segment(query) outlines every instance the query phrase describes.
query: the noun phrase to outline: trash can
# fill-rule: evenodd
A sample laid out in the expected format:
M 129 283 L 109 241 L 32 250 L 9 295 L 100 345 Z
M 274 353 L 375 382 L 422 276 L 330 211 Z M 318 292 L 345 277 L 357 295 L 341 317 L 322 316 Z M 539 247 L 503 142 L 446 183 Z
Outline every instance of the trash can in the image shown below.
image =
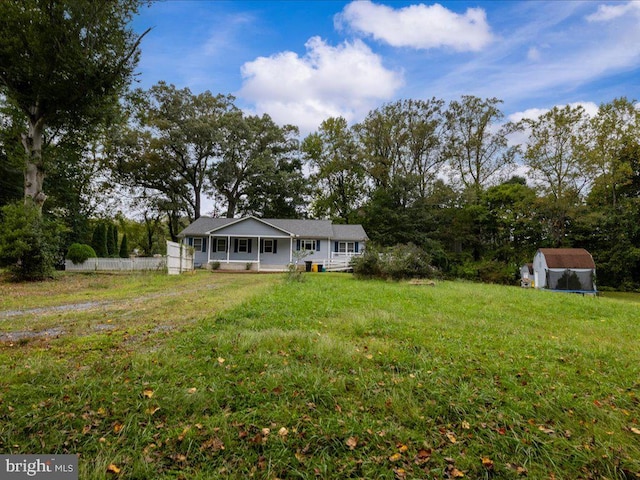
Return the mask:
M 317 264 L 313 264 L 312 267 L 312 272 L 318 272 L 318 270 L 319 266 Z
M 305 261 L 306 271 L 307 272 L 311 272 L 312 270 L 312 261 Z

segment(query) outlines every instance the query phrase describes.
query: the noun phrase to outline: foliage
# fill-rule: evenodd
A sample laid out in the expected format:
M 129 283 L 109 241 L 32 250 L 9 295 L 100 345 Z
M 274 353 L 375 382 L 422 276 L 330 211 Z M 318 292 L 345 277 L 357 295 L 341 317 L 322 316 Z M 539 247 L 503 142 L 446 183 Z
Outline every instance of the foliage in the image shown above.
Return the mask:
M 437 274 L 436 270 L 431 264 L 431 256 L 426 252 L 413 244 L 397 245 L 391 248 L 381 249 L 369 245 L 363 255 L 354 258 L 352 263 L 355 276 L 365 278 L 385 278 L 396 280 L 415 278 L 432 278 Z
M 508 122 L 501 125 L 504 115 L 498 106 L 503 102 L 496 98 L 483 99 L 473 96 L 463 95 L 460 101 L 452 101 L 445 114 L 447 127 L 447 140 L 445 155 L 459 181 L 472 194 L 472 199 L 478 202 L 483 189 L 510 173 L 518 147 L 509 145 L 508 136 L 518 128 L 515 124 Z
M 107 257 L 115 257 L 117 252 L 117 230 L 114 229 L 114 225 L 110 222 L 107 227 L 106 235 Z
M 42 218 L 39 209 L 31 202 L 18 202 L 1 207 L 0 214 L 0 264 L 8 267 L 14 279 L 21 281 L 40 281 L 52 277 L 56 265 L 60 259 L 61 236 L 63 229 L 57 222 Z
M 70 260 L 75 264 L 80 264 L 84 263 L 87 259 L 92 258 L 96 258 L 97 255 L 93 248 L 90 245 L 75 243 L 69 246 L 66 256 L 66 258 Z
M 362 255 L 353 258 L 351 262 L 354 274 L 358 278 L 365 278 L 369 279 L 382 277 L 382 261 L 381 257 L 382 253 L 381 249 L 371 242 Z
M 314 172 L 311 176 L 310 181 L 314 187 L 313 210 L 314 215 L 320 218 L 326 217 L 348 224 L 354 213 L 363 203 L 365 191 L 365 172 L 360 162 L 358 149 L 353 131 L 349 127 L 345 118 L 339 117 L 324 120 L 316 133 L 311 134 L 305 138 L 301 148 Z
M 300 202 L 302 178 L 301 164 L 296 158 L 298 128 L 291 125 L 280 127 L 268 115 L 256 116 L 245 116 L 241 111 L 235 111 L 225 118 L 225 135 L 220 145 L 220 160 L 207 171 L 212 191 L 226 206 L 225 216 L 232 219 L 236 214 L 255 215 L 271 218 L 276 217 L 285 218 L 296 217 Z M 277 212 L 281 207 L 272 204 L 286 198 L 284 202 L 292 205 L 291 212 Z
M 129 250 L 128 241 L 126 233 L 123 236 L 120 246 L 119 252 L 118 256 L 121 258 L 129 258 Z
M 405 282 L 357 281 L 345 274 L 308 275 L 305 283 L 287 283 L 279 276 L 198 272 L 193 275 L 127 275 L 63 275 L 58 281 L 35 285 L 3 285 L 2 310 L 39 308 L 37 319 L 28 311 L 4 319 L 0 348 L 3 418 L 0 435 L 8 453 L 19 454 L 45 450 L 79 454 L 79 478 L 91 480 L 108 478 L 291 478 L 369 478 L 373 479 L 432 478 L 628 479 L 640 472 L 637 338 L 640 334 L 637 312 L 640 298 L 591 298 L 464 282 L 437 282 L 436 287 Z M 87 297 L 101 304 L 101 309 L 62 311 L 55 307 L 86 303 Z
M 46 126 L 55 129 L 90 130 L 110 119 L 118 102 L 118 96 L 128 85 L 138 60 L 138 47 L 141 37 L 135 34 L 129 24 L 139 5 L 138 0 L 84 2 L 76 1 L 44 2 L 37 0 L 7 0 L 0 3 L 0 63 L 2 70 L 0 77 L 0 89 L 10 103 L 22 112 L 29 126 L 23 140 L 25 151 L 25 196 L 29 196 L 40 209 L 46 198 L 43 188 L 46 160 L 42 155 Z
M 143 188 L 158 192 L 163 198 L 153 206 L 158 209 L 162 206 L 167 210 L 176 210 L 194 220 L 201 216 L 201 196 L 207 186 L 209 171 L 215 161 L 220 161 L 222 143 L 232 118 L 239 113 L 234 105 L 232 96 L 214 95 L 208 91 L 196 95 L 188 88 L 179 89 L 162 81 L 145 91 L 137 88 L 128 98 L 127 106 L 132 117 L 126 128 L 113 129 L 110 145 L 110 166 L 119 181 L 131 188 Z M 155 195 L 149 195 L 149 199 L 156 199 Z
M 91 245 L 94 250 L 99 258 L 105 258 L 109 256 L 108 252 L 107 241 L 107 232 L 108 232 L 106 224 L 103 222 L 98 222 L 94 228 Z

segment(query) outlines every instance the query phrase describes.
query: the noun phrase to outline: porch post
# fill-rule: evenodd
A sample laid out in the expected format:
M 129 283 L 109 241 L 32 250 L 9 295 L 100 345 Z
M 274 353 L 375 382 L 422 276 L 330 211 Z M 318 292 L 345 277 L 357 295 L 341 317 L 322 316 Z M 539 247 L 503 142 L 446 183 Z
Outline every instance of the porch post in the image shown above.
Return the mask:
M 293 263 L 293 243 L 294 237 L 292 236 L 290 236 L 290 257 L 289 262 L 290 264 Z
M 230 242 L 231 237 L 229 234 L 227 237 L 227 263 L 229 266 L 230 260 L 230 251 L 231 247 Z
M 259 235 L 257 238 L 257 257 L 258 263 L 257 268 L 259 272 L 260 270 L 260 264 L 261 260 L 260 253 L 260 242 L 261 238 Z

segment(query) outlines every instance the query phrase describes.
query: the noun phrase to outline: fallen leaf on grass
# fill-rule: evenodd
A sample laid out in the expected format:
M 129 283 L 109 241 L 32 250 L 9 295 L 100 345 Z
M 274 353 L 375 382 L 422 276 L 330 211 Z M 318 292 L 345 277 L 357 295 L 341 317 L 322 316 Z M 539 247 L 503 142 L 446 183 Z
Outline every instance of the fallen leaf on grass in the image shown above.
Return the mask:
M 639 429 L 635 427 L 630 427 L 631 432 L 636 433 L 634 434 L 640 435 L 640 429 Z
M 544 426 L 545 425 L 541 425 L 537 428 L 541 431 L 547 434 L 554 434 L 555 432 L 555 430 Z
M 187 391 L 188 394 L 193 394 L 197 392 L 197 388 L 195 387 L 191 387 L 193 388 L 189 388 Z
M 287 428 L 285 427 L 281 427 L 278 432 L 278 435 L 282 437 L 286 437 L 287 436 L 289 432 Z
M 114 464 L 112 462 L 107 468 L 107 473 L 117 475 L 121 473 L 121 469 Z
M 399 452 L 403 453 L 407 451 L 408 450 L 408 446 L 403 444 L 398 444 L 397 447 L 399 450 Z
M 350 450 L 354 450 L 357 446 L 358 442 L 358 438 L 356 437 L 349 437 L 345 442 L 347 446 L 348 446 Z
M 486 469 L 491 470 L 494 468 L 494 463 L 490 458 L 486 457 L 482 457 L 482 464 Z
M 467 421 L 462 421 L 461 425 L 463 429 L 465 429 L 467 430 L 471 428 L 470 425 L 471 424 Z
M 402 454 L 398 453 L 395 453 L 388 458 L 390 462 L 395 462 L 401 459 L 402 458 Z
M 401 480 L 405 479 L 407 475 L 406 471 L 402 468 L 396 468 L 398 469 L 394 469 L 394 472 L 396 479 Z
M 152 389 L 148 388 L 143 390 L 142 394 L 144 398 L 152 398 L 154 394 L 154 392 Z
M 223 443 L 220 439 L 216 437 L 212 437 L 203 443 L 200 449 L 202 451 L 206 450 L 210 450 L 215 452 L 226 449 Z
M 179 442 L 182 442 L 191 428 L 192 427 L 188 426 L 184 428 L 182 432 L 177 438 Z
M 450 477 L 453 478 L 460 478 L 465 477 L 464 473 L 458 469 L 454 467 L 449 472 Z
M 160 407 L 154 406 L 149 406 L 145 411 L 145 413 L 149 415 L 154 415 L 159 409 L 160 411 Z
M 454 433 L 452 432 L 448 432 L 447 431 L 446 436 L 452 444 L 457 442 L 457 439 Z
M 119 422 L 116 422 L 113 427 L 114 433 L 118 433 L 123 429 L 124 425 Z

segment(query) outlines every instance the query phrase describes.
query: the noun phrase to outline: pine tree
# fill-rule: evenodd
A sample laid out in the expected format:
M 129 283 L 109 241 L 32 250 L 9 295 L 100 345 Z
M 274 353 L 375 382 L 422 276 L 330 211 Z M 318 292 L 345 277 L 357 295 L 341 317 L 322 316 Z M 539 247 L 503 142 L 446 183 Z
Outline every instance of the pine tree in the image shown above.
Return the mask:
M 129 258 L 128 245 L 126 232 L 123 236 L 122 241 L 120 245 L 119 256 L 121 258 Z
M 114 224 L 113 231 L 113 236 L 114 248 L 113 252 L 112 257 L 117 258 L 119 255 L 118 233 L 118 228 Z
M 116 252 L 114 242 L 114 228 L 112 224 L 109 224 L 106 231 L 106 236 L 107 256 L 110 257 L 114 257 L 114 256 Z
M 95 228 L 93 234 L 92 245 L 91 245 L 94 249 L 98 258 L 103 258 L 108 256 L 107 243 L 107 229 L 105 223 L 99 223 Z

